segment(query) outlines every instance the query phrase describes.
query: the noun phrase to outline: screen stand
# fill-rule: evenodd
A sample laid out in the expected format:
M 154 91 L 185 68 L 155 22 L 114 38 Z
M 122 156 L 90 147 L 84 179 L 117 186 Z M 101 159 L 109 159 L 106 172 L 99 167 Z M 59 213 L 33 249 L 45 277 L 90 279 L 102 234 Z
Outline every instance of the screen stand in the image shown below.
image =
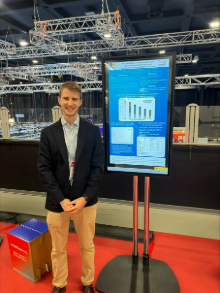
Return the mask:
M 132 256 L 126 255 L 120 255 L 111 260 L 102 270 L 98 278 L 96 285 L 97 290 L 104 293 L 176 293 L 180 293 L 179 285 L 175 275 L 169 266 L 165 262 L 150 258 L 148 249 L 149 245 L 149 205 L 150 183 L 149 177 L 145 177 L 145 197 L 144 220 L 144 252 L 143 257 L 139 257 L 138 252 L 138 177 L 134 175 L 133 180 L 133 251 Z

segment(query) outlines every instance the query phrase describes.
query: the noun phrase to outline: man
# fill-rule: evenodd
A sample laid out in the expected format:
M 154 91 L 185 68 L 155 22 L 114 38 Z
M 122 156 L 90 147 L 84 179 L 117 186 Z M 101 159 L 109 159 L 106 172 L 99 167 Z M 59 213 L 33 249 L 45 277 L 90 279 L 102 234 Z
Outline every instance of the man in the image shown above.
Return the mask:
M 48 211 L 47 220 L 48 227 L 52 238 L 52 256 L 53 283 L 54 287 L 52 293 L 64 293 L 66 289 L 68 272 L 66 247 L 69 228 L 70 218 L 72 218 L 79 241 L 81 252 L 81 257 L 83 292 L 88 293 L 95 293 L 94 289 L 92 285 L 94 278 L 94 245 L 93 241 L 95 230 L 95 224 L 97 205 L 97 189 L 101 179 L 103 171 L 103 167 L 104 155 L 100 132 L 98 127 L 87 122 L 79 117 L 78 110 L 82 103 L 82 95 L 80 86 L 76 83 L 71 81 L 66 81 L 61 87 L 59 93 L 58 101 L 62 109 L 62 118 L 57 122 L 42 130 L 39 150 L 38 167 L 40 178 L 47 190 L 46 207 Z

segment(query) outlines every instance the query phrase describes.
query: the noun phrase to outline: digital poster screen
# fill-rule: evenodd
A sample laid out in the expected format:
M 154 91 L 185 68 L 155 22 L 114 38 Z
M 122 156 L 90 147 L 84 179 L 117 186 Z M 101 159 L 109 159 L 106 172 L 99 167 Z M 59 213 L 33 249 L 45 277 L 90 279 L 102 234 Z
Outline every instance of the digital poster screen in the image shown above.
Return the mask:
M 153 54 L 134 56 L 111 57 L 103 58 L 103 84 L 104 118 L 104 134 L 106 157 L 106 172 L 123 172 L 141 175 L 170 175 L 170 151 L 172 140 L 172 113 L 174 94 L 175 72 L 175 53 L 170 53 L 165 55 L 157 54 Z

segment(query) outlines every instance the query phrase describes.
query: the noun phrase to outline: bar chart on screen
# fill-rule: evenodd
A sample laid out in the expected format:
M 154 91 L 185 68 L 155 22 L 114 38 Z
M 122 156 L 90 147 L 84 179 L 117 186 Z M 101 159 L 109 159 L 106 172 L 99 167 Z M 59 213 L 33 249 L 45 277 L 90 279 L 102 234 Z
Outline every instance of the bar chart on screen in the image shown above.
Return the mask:
M 130 98 L 125 97 L 127 98 L 120 98 L 119 101 L 119 121 L 154 121 L 155 119 L 155 100 L 153 97 L 139 98 Z

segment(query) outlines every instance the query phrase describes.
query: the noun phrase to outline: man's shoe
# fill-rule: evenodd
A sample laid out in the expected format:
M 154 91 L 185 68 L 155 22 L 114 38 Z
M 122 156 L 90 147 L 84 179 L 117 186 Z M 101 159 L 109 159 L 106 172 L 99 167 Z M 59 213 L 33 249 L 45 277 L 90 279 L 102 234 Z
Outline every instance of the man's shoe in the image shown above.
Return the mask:
M 86 293 L 95 293 L 95 291 L 92 284 L 84 286 L 84 288 L 83 292 Z
M 62 288 L 58 287 L 55 286 L 53 289 L 52 293 L 64 293 L 66 290 L 66 286 Z

